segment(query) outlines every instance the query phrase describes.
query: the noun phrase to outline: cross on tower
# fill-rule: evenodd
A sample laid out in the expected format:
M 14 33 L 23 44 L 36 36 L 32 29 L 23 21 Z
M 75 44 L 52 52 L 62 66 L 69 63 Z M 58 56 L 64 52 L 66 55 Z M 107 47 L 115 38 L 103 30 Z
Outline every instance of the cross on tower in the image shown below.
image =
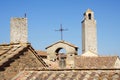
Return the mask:
M 61 33 L 61 40 L 63 40 L 63 31 L 67 31 L 67 29 L 63 29 L 62 26 L 62 24 L 60 24 L 60 29 L 58 30 L 54 30 L 56 31 L 60 31 Z

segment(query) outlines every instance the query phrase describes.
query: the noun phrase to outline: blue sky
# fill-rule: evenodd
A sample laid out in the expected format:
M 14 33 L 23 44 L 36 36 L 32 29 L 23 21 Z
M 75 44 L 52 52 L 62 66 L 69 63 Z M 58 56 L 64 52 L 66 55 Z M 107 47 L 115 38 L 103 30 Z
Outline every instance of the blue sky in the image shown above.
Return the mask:
M 119 55 L 120 57 L 120 0 L 0 0 L 0 28 L 0 43 L 9 43 L 10 39 L 10 18 L 13 17 L 24 17 L 24 13 L 27 13 L 28 22 L 29 36 L 29 41 L 35 49 L 40 50 L 45 50 L 45 47 L 49 46 L 51 44 L 60 40 L 60 34 L 61 33 L 53 31 L 56 29 L 59 29 L 61 24 L 64 26 L 62 27 L 69 30 L 62 33 L 64 33 L 64 40 L 74 44 L 78 46 L 79 48 L 79 54 L 81 53 L 82 45 L 81 39 L 82 41 L 81 34 L 81 22 L 83 19 L 83 13 L 89 8 L 93 10 L 94 12 L 95 18 L 97 21 L 97 25 L 98 45 L 98 51 L 100 55 Z

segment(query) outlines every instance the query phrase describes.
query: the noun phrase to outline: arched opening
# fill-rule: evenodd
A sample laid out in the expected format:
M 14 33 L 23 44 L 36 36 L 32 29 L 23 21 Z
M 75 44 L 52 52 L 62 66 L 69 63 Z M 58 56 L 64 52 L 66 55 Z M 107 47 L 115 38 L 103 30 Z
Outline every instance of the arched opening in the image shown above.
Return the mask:
M 65 55 L 66 51 L 64 48 L 58 48 L 56 51 L 56 53 L 64 53 Z
M 91 20 L 91 13 L 89 13 L 88 16 L 89 20 Z
M 58 53 L 56 55 L 57 59 L 59 62 L 59 66 L 62 68 L 66 67 L 66 50 L 63 48 L 59 48 L 54 52 Z
M 56 51 L 57 60 L 64 59 L 66 59 L 66 50 L 65 49 L 60 47 L 61 48 L 56 49 L 56 50 L 55 53 Z

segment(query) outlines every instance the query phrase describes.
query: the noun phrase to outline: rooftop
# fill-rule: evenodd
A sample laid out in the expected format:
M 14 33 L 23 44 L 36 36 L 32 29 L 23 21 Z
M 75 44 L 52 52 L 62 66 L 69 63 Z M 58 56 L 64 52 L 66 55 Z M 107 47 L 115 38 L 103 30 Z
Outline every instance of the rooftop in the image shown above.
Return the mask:
M 15 80 L 27 80 L 31 79 L 32 80 L 77 80 L 75 79 L 80 80 L 114 80 L 112 79 L 117 80 L 119 80 L 120 78 L 120 72 L 112 71 L 24 71 L 20 72 L 17 76 L 12 79 Z

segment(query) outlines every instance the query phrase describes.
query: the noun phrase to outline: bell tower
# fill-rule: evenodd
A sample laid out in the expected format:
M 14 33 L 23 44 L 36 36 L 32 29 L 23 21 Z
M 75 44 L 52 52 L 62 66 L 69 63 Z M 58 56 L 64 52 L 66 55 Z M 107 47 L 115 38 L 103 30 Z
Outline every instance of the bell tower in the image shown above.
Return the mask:
M 97 54 L 97 35 L 96 24 L 96 20 L 94 18 L 94 12 L 92 10 L 88 9 L 84 14 L 84 20 L 82 22 L 82 54 L 83 54 L 89 51 L 90 52 L 95 53 L 93 54 Z

